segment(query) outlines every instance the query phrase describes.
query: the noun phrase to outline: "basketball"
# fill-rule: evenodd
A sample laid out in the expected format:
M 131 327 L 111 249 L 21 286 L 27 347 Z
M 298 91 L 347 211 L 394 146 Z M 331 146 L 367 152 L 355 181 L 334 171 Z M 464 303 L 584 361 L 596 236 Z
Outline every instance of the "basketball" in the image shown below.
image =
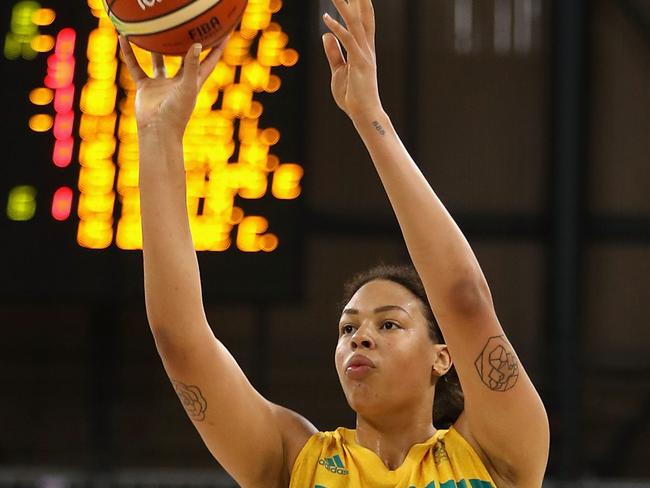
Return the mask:
M 138 46 L 152 52 L 171 55 L 184 55 L 193 43 L 201 43 L 205 49 L 217 45 L 237 26 L 243 15 L 247 4 L 247 0 L 103 0 L 104 7 L 111 20 L 120 34 L 127 36 L 129 40 Z

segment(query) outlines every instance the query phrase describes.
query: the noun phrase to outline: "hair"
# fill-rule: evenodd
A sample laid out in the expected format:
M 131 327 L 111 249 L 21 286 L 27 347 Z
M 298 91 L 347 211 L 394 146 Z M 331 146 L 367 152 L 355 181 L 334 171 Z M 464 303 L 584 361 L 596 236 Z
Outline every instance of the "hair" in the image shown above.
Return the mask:
M 369 270 L 357 274 L 345 283 L 343 291 L 344 296 L 342 302 L 341 308 L 347 304 L 352 297 L 361 287 L 370 282 L 380 280 L 390 281 L 398 284 L 407 289 L 418 298 L 421 303 L 423 314 L 427 321 L 429 337 L 433 343 L 441 344 L 445 343 L 443 335 L 429 303 L 424 286 L 415 268 L 411 265 L 394 266 L 381 264 Z M 436 389 L 433 405 L 433 423 L 436 428 L 447 428 L 455 422 L 464 408 L 464 396 L 455 367 L 453 365 L 448 372 L 437 380 Z

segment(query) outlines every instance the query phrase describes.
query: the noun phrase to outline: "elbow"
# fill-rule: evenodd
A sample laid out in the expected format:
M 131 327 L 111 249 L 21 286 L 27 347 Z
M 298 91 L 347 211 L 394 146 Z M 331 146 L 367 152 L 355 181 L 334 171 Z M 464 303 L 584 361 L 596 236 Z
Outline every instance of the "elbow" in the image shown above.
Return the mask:
M 177 323 L 175 328 L 169 320 L 169 319 L 164 318 L 164 314 L 155 313 L 147 306 L 147 317 L 151 334 L 152 334 L 156 347 L 159 353 L 175 348 L 182 338 L 182 334 L 180 334 L 180 324 Z
M 450 290 L 448 303 L 454 314 L 466 317 L 471 317 L 482 313 L 487 309 L 493 310 L 494 306 L 490 290 L 485 278 L 481 275 L 478 279 L 464 279 L 456 283 Z
M 178 337 L 173 333 L 172 329 L 168 327 L 164 327 L 160 325 L 154 325 L 150 320 L 150 330 L 152 334 L 157 351 L 161 354 L 166 351 L 169 351 L 178 341 Z
M 197 342 L 192 342 L 192 338 L 185 337 L 181 334 L 169 328 L 153 328 L 152 326 L 151 330 L 157 352 L 161 359 L 177 364 L 184 364 L 189 356 L 191 351 L 195 351 L 197 346 Z
M 166 318 L 161 314 L 156 315 L 148 313 L 148 319 L 149 325 L 158 353 L 162 356 L 166 356 L 170 354 L 184 354 L 212 340 L 215 337 L 202 310 L 199 314 L 187 312 L 182 318 L 175 314 L 171 319 L 168 313 Z
M 147 310 L 147 319 L 151 333 L 157 341 L 159 338 L 163 339 L 170 334 L 171 328 L 168 323 L 168 321 L 164 319 L 162 315 L 158 315 L 151 313 Z

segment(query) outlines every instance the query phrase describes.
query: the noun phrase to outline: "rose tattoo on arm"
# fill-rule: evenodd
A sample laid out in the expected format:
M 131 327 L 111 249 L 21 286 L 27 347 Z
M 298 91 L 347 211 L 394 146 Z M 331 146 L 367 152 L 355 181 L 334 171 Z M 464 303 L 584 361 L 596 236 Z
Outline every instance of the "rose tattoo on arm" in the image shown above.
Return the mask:
M 511 345 L 507 341 L 503 335 L 489 338 L 481 353 L 474 363 L 482 382 L 492 391 L 504 392 L 512 388 L 516 383 L 519 375 L 517 359 Z
M 179 381 L 171 380 L 176 393 L 181 401 L 185 410 L 192 420 L 199 422 L 203 421 L 205 418 L 205 413 L 207 409 L 207 402 L 198 387 L 193 385 L 187 385 Z

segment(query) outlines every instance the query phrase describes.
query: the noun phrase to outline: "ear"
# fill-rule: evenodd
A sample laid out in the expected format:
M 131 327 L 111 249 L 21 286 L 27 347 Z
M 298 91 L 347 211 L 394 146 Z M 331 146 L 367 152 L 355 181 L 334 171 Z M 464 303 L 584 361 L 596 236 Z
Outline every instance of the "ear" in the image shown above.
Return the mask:
M 453 364 L 448 348 L 446 344 L 436 344 L 434 347 L 434 355 L 435 353 L 434 361 L 432 369 L 432 376 L 437 377 L 441 377 L 445 375 L 451 368 Z

